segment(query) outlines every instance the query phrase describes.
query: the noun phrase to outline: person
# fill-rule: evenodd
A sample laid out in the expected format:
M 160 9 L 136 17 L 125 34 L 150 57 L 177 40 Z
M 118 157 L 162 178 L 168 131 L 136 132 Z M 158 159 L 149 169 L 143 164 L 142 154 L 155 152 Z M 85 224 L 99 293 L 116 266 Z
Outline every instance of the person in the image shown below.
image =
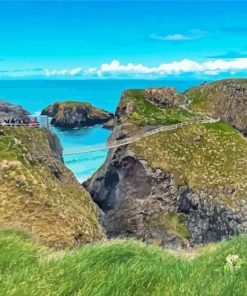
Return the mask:
M 29 121 L 29 125 L 38 127 L 39 125 L 39 123 L 33 118 L 32 117 Z
M 29 124 L 29 119 L 28 118 L 24 118 L 23 121 L 23 125 L 25 125 L 25 126 Z

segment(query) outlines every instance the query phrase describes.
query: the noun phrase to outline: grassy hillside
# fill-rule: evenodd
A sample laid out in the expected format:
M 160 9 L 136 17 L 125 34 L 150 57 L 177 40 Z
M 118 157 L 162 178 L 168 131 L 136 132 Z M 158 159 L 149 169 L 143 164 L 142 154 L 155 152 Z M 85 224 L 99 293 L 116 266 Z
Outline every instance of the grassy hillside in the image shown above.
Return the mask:
M 157 134 L 143 139 L 135 143 L 131 144 L 131 147 L 137 155 L 145 159 L 152 167 L 161 169 L 173 173 L 177 184 L 182 185 L 186 184 L 193 189 L 199 189 L 208 188 L 206 189 L 222 188 L 222 193 L 228 191 L 223 188 L 228 188 L 230 193 L 229 198 L 246 198 L 247 182 L 247 164 L 245 160 L 247 159 L 247 143 L 243 136 L 237 131 L 227 124 L 223 123 L 216 123 L 212 124 L 196 125 L 189 126 L 166 132 Z M 227 193 L 222 198 L 228 198 Z M 218 193 L 217 198 L 221 199 Z
M 48 139 L 53 136 L 47 130 L 21 127 L 16 128 L 6 127 L 2 127 L 4 135 L 0 137 L 0 227 L 8 227 L 20 229 L 24 229 L 35 236 L 45 244 L 59 248 L 66 247 L 72 247 L 82 243 L 87 243 L 101 238 L 101 230 L 98 220 L 98 210 L 88 194 L 80 185 L 73 175 L 63 164 L 59 159 L 55 158 Z
M 203 86 L 194 87 L 185 92 L 185 95 L 189 98 L 191 102 L 189 106 L 190 110 L 194 112 L 201 112 L 207 114 L 216 118 L 220 118 L 225 121 L 229 122 L 240 130 L 245 132 L 247 129 L 247 105 L 246 101 L 247 89 L 247 79 L 226 79 L 203 85 Z
M 169 125 L 198 119 L 202 119 L 202 116 L 192 113 L 182 108 L 161 108 L 145 99 L 143 90 L 130 90 L 125 92 L 123 97 L 121 101 L 120 107 L 122 110 L 125 106 L 129 105 L 132 107 L 133 111 L 127 119 L 126 117 L 126 121 L 137 125 Z
M 5 231 L 0 233 L 0 295 L 22 296 L 26 295 L 39 296 L 65 296 L 69 295 L 78 296 L 107 296 L 111 295 L 126 296 L 159 296 L 163 295 L 170 296 L 178 295 L 203 296 L 242 296 L 247 294 L 247 284 L 246 280 L 247 268 L 247 237 L 240 237 L 213 245 L 205 246 L 187 253 L 179 253 L 175 255 L 153 246 L 149 246 L 133 241 L 116 241 L 82 247 L 72 251 L 55 252 L 51 249 L 42 247 L 34 243 L 23 234 Z M 239 258 L 228 257 L 232 255 L 237 255 Z

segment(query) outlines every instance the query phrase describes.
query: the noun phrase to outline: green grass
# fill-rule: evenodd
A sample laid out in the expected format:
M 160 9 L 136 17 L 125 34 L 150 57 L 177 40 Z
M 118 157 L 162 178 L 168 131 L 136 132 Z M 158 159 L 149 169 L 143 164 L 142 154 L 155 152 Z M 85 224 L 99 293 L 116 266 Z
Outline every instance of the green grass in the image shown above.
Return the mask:
M 237 131 L 227 124 L 223 123 L 216 123 L 212 124 L 193 125 L 166 132 L 160 133 L 150 136 L 130 145 L 131 149 L 135 152 L 136 155 L 146 160 L 152 168 L 157 168 L 172 173 L 176 181 L 177 185 L 187 185 L 191 188 L 196 189 L 216 189 L 222 186 L 235 192 L 228 197 L 232 200 L 236 198 L 246 198 L 247 182 L 247 164 L 245 160 L 247 157 L 247 143 L 243 136 Z M 219 194 L 215 198 L 220 199 Z M 227 196 L 221 197 L 225 200 Z
M 130 102 L 134 105 L 134 112 L 129 116 L 127 120 L 132 123 L 139 125 L 169 125 L 192 120 L 201 119 L 201 116 L 192 113 L 182 108 L 168 108 L 164 109 L 157 106 L 153 104 L 145 99 L 142 90 L 131 90 L 126 92 L 125 96 L 121 103 L 122 107 Z
M 217 122 L 219 123 L 214 124 L 216 123 L 208 124 L 204 125 L 206 129 L 212 129 L 217 131 L 230 132 L 237 134 L 239 133 L 230 125 L 230 124 L 222 122 Z
M 154 246 L 148 246 L 138 242 L 122 240 L 87 246 L 71 251 L 56 252 L 50 249 L 39 246 L 20 233 L 1 231 L 0 236 L 0 295 L 9 296 L 22 296 L 26 295 L 39 296 L 107 296 L 111 295 L 126 296 L 172 296 L 176 295 L 205 296 L 215 295 L 220 296 L 243 296 L 247 294 L 247 284 L 246 280 L 247 270 L 247 237 L 240 237 L 214 245 L 210 245 L 194 250 L 189 253 L 182 252 L 174 255 Z M 228 255 L 238 255 L 239 259 L 237 262 L 238 268 L 230 270 L 225 262 Z
M 45 129 L 37 129 L 25 127 L 2 127 L 5 135 L 0 137 L 0 227 L 10 227 L 23 229 L 37 237 L 44 243 L 57 248 L 72 247 L 76 246 L 80 243 L 86 243 L 94 241 L 101 238 L 101 229 L 98 220 L 98 210 L 88 194 L 82 187 L 71 172 L 65 167 L 61 161 L 55 158 L 52 151 L 49 143 L 49 139 L 52 135 Z M 58 172 L 59 178 L 54 172 Z
M 210 89 L 205 89 L 202 87 L 194 87 L 186 91 L 186 95 L 191 99 L 191 102 L 189 108 L 194 112 L 203 112 L 207 113 L 210 112 L 212 107 L 209 101 L 209 95 L 212 95 L 214 92 L 214 90 Z
M 149 222 L 151 228 L 162 227 L 166 231 L 168 235 L 175 235 L 180 238 L 183 239 L 187 239 L 189 238 L 188 227 L 188 217 L 184 214 L 182 213 L 170 212 L 166 214 Z M 159 245 L 159 243 L 157 240 L 157 245 Z
M 214 114 L 215 109 L 217 109 L 219 101 L 222 100 L 225 102 L 228 100 L 227 95 L 223 93 L 219 88 L 221 86 L 241 85 L 246 86 L 247 80 L 245 79 L 227 79 L 223 80 L 216 81 L 202 86 L 193 87 L 184 93 L 192 100 L 188 108 L 194 112 L 203 112 L 209 114 Z M 224 105 L 226 106 L 222 105 L 222 109 L 229 108 L 229 104 Z M 240 112 L 243 110 L 239 110 Z
M 70 101 L 63 101 L 65 102 L 61 102 L 53 103 L 53 105 L 57 104 L 61 107 L 64 106 L 69 107 L 80 106 L 84 107 L 87 106 L 91 106 L 91 104 L 86 102 Z

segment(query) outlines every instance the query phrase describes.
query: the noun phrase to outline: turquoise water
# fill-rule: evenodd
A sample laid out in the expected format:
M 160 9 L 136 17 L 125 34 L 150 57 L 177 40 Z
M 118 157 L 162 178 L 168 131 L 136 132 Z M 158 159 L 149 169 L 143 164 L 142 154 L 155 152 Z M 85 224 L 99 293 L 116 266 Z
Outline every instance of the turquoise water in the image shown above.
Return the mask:
M 39 112 L 50 104 L 58 101 L 73 100 L 90 102 L 94 106 L 102 108 L 109 111 L 114 112 L 117 106 L 122 91 L 135 88 L 159 87 L 170 86 L 176 87 L 179 91 L 183 91 L 199 83 L 198 81 L 176 81 L 154 80 L 92 80 L 78 81 L 61 80 L 57 81 L 51 80 L 0 80 L 0 98 L 15 104 L 21 105 L 30 112 L 34 114 Z M 106 141 L 110 134 L 110 131 L 97 126 L 93 127 L 80 129 L 69 131 L 54 129 L 61 141 L 63 147 L 68 148 L 83 145 L 89 145 L 100 144 Z M 88 178 L 102 165 L 107 155 L 107 151 L 100 151 L 86 154 L 64 157 L 65 163 L 74 173 L 79 180 L 82 181 Z

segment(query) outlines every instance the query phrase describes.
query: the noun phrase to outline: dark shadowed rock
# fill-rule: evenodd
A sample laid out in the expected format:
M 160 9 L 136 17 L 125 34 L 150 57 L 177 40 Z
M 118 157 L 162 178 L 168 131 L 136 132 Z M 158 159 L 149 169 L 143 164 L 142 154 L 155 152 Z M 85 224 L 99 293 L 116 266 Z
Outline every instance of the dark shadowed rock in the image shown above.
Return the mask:
M 42 111 L 41 115 L 47 115 L 52 118 L 51 124 L 57 127 L 66 128 L 71 128 L 92 126 L 94 125 L 103 124 L 107 122 L 115 116 L 113 114 L 98 108 L 93 107 L 90 103 L 76 102 L 70 101 L 68 102 L 60 102 L 52 104 Z

